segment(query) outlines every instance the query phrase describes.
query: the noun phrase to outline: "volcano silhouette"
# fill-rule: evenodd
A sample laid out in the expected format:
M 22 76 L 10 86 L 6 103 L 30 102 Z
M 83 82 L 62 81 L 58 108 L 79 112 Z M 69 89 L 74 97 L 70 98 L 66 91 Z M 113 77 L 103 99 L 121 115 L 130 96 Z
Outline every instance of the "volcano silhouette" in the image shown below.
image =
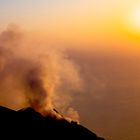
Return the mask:
M 97 135 L 90 131 L 86 128 L 80 125 L 73 121 L 69 122 L 67 120 L 63 119 L 59 120 L 50 116 L 45 116 L 47 117 L 42 116 L 41 114 L 37 112 L 33 109 L 32 108 L 28 108 L 17 111 L 12 110 L 4 107 L 0 107 L 0 139 L 12 139 L 10 140 L 18 139 L 18 140 L 22 139 L 26 140 L 30 139 L 32 140 L 36 139 L 41 140 L 57 140 L 55 139 L 66 140 L 104 140 L 104 138 L 101 138 L 97 136 Z

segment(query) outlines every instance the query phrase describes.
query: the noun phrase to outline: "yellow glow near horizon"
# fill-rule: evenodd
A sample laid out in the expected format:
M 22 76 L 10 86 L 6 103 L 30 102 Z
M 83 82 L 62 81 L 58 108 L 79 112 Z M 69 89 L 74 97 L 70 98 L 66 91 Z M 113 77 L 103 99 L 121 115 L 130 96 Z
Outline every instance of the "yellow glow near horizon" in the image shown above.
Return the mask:
M 138 47 L 140 53 L 140 0 L 87 0 L 88 1 L 80 0 L 66 0 L 68 1 L 63 0 L 57 1 L 59 0 L 52 0 L 53 2 L 48 1 L 50 0 L 45 0 L 37 1 L 39 0 L 24 1 L 12 0 L 16 3 L 12 4 L 7 2 L 3 5 L 3 1 L 0 1 L 0 13 L 3 13 L 0 18 L 1 22 L 0 26 L 0 30 L 2 30 L 10 23 L 14 23 L 16 24 L 25 30 L 27 35 L 40 41 L 40 40 L 52 44 L 62 45 L 80 49 L 100 50 L 104 52 L 112 50 L 117 49 L 121 52 L 125 52 L 133 49 L 136 53 Z M 6 9 L 9 7 L 8 12 Z

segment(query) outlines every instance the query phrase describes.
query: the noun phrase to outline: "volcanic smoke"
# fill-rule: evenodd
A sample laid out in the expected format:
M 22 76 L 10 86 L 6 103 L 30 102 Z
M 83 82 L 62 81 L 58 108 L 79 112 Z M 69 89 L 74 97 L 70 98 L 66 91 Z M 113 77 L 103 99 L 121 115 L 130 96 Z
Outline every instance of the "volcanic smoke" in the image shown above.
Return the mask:
M 78 68 L 68 57 L 64 50 L 62 50 L 58 47 L 50 47 L 46 45 L 38 43 L 29 43 L 25 38 L 22 32 L 15 26 L 9 26 L 8 28 L 0 33 L 0 92 L 0 104 L 16 109 L 23 107 L 27 107 L 29 106 L 40 112 L 45 115 L 50 114 L 55 116 L 56 112 L 52 110 L 55 108 L 59 110 L 65 116 L 75 120 L 79 120 L 79 115 L 70 105 L 74 95 L 80 92 L 82 85 L 82 81 L 79 75 Z

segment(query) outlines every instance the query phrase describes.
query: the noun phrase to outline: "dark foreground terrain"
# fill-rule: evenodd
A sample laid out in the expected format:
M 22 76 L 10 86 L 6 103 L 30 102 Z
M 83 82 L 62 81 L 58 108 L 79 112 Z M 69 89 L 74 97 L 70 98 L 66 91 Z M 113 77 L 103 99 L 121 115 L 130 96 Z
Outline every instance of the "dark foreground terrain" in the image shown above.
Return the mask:
M 27 139 L 50 140 L 56 139 L 65 140 L 69 140 L 67 139 L 76 140 L 104 140 L 104 139 L 97 136 L 95 134 L 84 127 L 80 125 L 75 122 L 69 122 L 64 119 L 59 120 L 53 117 L 48 116 L 46 117 L 42 116 L 41 114 L 30 108 L 25 109 L 17 111 L 12 110 L 4 107 L 0 107 L 0 139 L 7 139 L 12 140 L 16 139 L 20 140 L 22 139 L 29 140 Z

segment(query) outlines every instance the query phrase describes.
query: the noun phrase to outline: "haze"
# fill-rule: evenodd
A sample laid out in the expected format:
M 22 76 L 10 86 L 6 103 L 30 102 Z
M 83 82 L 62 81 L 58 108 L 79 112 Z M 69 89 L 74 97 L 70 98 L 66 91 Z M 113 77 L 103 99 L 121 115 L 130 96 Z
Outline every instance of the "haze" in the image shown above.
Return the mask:
M 31 0 L 27 1 L 19 0 L 0 0 L 0 31 L 2 32 L 10 26 L 17 26 L 22 30 L 24 37 L 28 40 L 28 44 L 35 45 L 36 51 L 41 52 L 43 48 L 37 45 L 42 43 L 51 48 L 55 46 L 58 50 L 64 49 L 67 53 L 69 59 L 73 61 L 78 66 L 80 78 L 84 81 L 83 90 L 74 96 L 71 105 L 79 112 L 80 118 L 80 122 L 107 139 L 112 140 L 140 140 L 140 109 L 139 99 L 140 85 L 140 29 L 139 14 L 140 4 L 139 0 L 66 0 Z M 11 107 L 16 108 L 13 102 L 17 98 L 10 98 L 6 95 L 4 95 L 3 99 L 0 99 L 1 105 L 11 106 Z

